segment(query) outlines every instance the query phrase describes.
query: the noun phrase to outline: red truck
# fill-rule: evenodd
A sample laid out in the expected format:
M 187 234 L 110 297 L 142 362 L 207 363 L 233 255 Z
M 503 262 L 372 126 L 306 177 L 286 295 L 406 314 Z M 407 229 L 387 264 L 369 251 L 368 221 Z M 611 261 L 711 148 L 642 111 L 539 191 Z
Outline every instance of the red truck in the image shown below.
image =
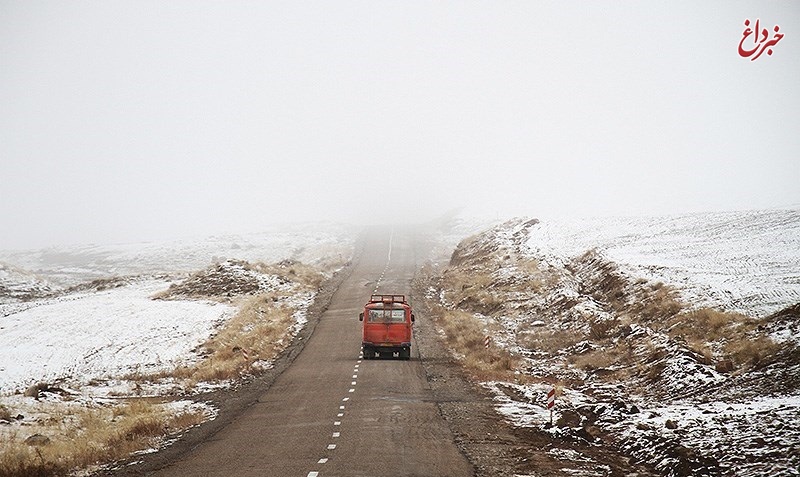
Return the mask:
M 386 356 L 391 357 L 396 353 L 400 359 L 409 359 L 411 354 L 411 346 L 412 328 L 415 317 L 404 295 L 381 295 L 372 295 L 363 312 L 359 316 L 359 320 L 363 322 L 362 346 L 364 359 L 372 359 L 376 357 Z

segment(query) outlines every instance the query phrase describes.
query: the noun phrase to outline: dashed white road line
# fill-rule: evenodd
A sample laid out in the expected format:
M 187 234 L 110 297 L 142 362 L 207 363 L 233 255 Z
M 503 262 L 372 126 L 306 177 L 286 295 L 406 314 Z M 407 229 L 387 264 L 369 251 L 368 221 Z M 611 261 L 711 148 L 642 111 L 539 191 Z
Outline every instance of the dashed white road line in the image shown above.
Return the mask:
M 357 363 L 354 366 L 351 385 L 356 386 L 357 382 L 359 368 L 363 357 L 363 351 L 359 354 Z M 307 477 L 319 477 L 319 471 L 310 471 L 307 475 Z M 317 464 L 324 464 L 329 461 L 329 457 L 322 457 L 317 462 Z M 336 444 L 328 444 L 326 450 L 335 450 L 337 446 Z M 332 432 L 332 438 L 339 438 L 342 434 L 339 432 Z M 338 420 L 333 422 L 334 426 L 342 426 L 342 421 Z M 339 407 L 339 411 L 344 411 L 346 407 L 343 403 Z M 337 413 L 337 418 L 341 418 L 344 416 L 344 412 Z M 347 402 L 351 399 L 348 397 L 342 398 L 342 402 Z M 353 393 L 356 388 L 350 388 L 347 392 Z M 390 245 L 389 260 L 391 257 L 391 247 Z

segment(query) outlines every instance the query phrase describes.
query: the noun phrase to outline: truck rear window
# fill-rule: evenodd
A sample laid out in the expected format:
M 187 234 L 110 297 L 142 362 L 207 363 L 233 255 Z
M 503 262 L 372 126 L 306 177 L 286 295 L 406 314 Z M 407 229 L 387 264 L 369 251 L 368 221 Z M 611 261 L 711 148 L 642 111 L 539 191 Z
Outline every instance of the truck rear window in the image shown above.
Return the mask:
M 369 321 L 374 322 L 397 323 L 401 323 L 405 321 L 405 309 L 369 309 Z

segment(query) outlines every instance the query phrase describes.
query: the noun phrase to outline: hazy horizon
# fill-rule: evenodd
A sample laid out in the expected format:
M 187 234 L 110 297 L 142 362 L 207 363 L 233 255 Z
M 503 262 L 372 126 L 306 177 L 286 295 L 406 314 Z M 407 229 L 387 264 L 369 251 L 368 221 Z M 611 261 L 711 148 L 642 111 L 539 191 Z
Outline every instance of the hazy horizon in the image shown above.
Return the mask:
M 277 224 L 324 220 L 361 224 L 395 217 L 404 221 L 427 220 L 460 206 L 469 214 L 506 217 L 649 215 L 800 207 L 800 9 L 792 2 L 454 2 L 264 2 L 100 2 L 72 3 L 5 1 L 0 10 L 0 249 L 30 249 L 62 244 L 153 241 L 212 234 L 255 232 Z M 754 62 L 736 53 L 748 18 L 771 30 L 777 24 L 785 37 Z

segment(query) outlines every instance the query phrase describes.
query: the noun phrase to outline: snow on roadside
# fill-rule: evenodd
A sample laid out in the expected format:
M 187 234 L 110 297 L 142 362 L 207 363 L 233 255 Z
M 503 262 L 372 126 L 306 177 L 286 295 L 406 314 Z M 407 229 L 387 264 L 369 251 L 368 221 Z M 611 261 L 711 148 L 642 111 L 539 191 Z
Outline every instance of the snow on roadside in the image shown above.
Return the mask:
M 0 395 L 17 393 L 38 382 L 52 383 L 63 380 L 83 386 L 93 379 L 119 377 L 129 373 L 166 371 L 195 359 L 192 352 L 210 336 L 217 325 L 235 313 L 235 307 L 212 302 L 151 300 L 151 295 L 168 287 L 169 283 L 162 280 L 145 279 L 126 286 L 105 291 L 68 296 L 4 317 L 0 323 Z

